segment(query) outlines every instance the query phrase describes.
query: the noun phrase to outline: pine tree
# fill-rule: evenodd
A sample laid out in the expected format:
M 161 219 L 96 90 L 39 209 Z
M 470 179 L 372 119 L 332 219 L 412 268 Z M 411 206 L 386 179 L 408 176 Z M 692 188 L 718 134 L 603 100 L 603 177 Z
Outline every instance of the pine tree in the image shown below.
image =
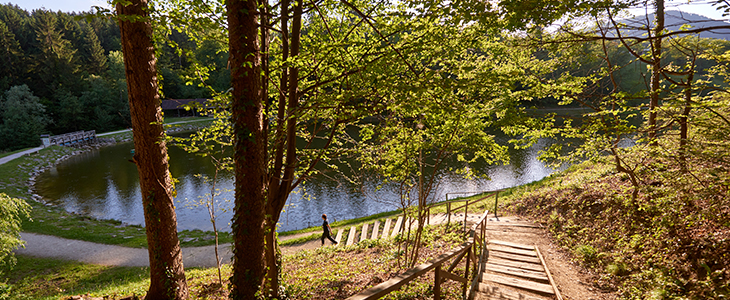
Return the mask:
M 103 73 L 107 67 L 107 58 L 96 34 L 92 27 L 85 23 L 83 23 L 82 29 L 83 33 L 82 38 L 82 43 L 79 48 L 84 68 L 88 73 L 99 75 Z
M 22 64 L 23 53 L 19 43 L 15 38 L 15 35 L 12 33 L 4 22 L 0 19 L 0 70 L 3 70 L 0 76 L 0 90 L 7 90 L 9 86 L 17 84 L 20 78 L 20 71 Z
M 34 61 L 32 68 L 36 81 L 33 85 L 40 97 L 50 99 L 54 98 L 54 92 L 63 87 L 70 91 L 79 80 L 76 75 L 77 71 L 77 66 L 74 62 L 74 57 L 76 50 L 72 48 L 71 42 L 64 38 L 63 33 L 58 30 L 57 25 L 58 20 L 55 14 L 45 11 L 35 10 L 33 14 L 32 27 L 36 34 L 36 45 Z

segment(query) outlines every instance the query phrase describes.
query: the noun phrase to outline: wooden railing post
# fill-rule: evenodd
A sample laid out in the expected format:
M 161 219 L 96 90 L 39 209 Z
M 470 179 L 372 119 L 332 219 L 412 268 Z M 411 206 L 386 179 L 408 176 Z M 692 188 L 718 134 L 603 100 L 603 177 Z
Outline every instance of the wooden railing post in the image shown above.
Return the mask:
M 497 218 L 498 199 L 499 191 L 496 191 L 495 195 L 495 199 L 494 214 L 495 218 Z
M 468 280 L 463 284 L 462 291 L 463 298 L 465 298 L 466 297 L 469 275 L 471 252 L 475 249 L 474 247 L 475 243 L 472 243 L 470 247 L 467 251 L 464 278 Z
M 451 203 L 449 203 L 451 202 L 447 203 L 447 225 L 450 224 L 451 207 Z
M 464 231 L 466 231 L 467 227 L 467 219 L 468 211 L 469 201 L 467 200 L 465 205 L 464 208 L 465 209 L 464 216 Z
M 441 265 L 438 265 L 435 270 L 435 278 L 433 290 L 434 294 L 434 300 L 438 300 L 440 299 L 440 295 L 441 275 Z
M 430 219 L 431 215 L 431 207 L 429 206 L 427 210 L 427 213 L 425 222 L 424 226 L 426 225 L 430 225 L 431 221 Z

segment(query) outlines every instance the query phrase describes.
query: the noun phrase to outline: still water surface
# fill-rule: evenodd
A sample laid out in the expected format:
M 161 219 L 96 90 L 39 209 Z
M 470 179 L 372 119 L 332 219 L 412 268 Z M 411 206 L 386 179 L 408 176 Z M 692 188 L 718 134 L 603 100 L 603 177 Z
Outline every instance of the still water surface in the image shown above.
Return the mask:
M 115 219 L 126 223 L 143 225 L 144 220 L 138 176 L 136 166 L 131 162 L 133 143 L 123 143 L 87 152 L 70 158 L 38 176 L 35 190 L 50 203 L 62 207 L 67 211 L 103 219 Z M 320 225 L 322 213 L 327 213 L 331 221 L 361 217 L 386 211 L 397 209 L 398 193 L 384 190 L 373 192 L 377 182 L 366 183 L 366 192 L 328 178 L 312 178 L 291 195 L 286 207 L 280 218 L 279 232 Z M 516 186 L 544 178 L 555 171 L 537 159 L 538 151 L 551 142 L 543 139 L 539 144 L 524 150 L 510 150 L 510 165 L 476 166 L 490 176 L 491 180 L 481 179 L 467 180 L 454 176 L 444 175 L 434 196 L 437 201 L 445 200 L 445 193 L 487 191 Z M 210 186 L 194 175 L 203 173 L 211 177 L 215 170 L 208 159 L 190 154 L 176 147 L 169 147 L 170 172 L 178 181 L 176 185 L 177 195 L 175 201 L 179 230 L 213 230 L 205 207 L 194 207 L 191 203 L 210 193 Z M 224 230 L 230 230 L 232 201 L 223 201 L 221 207 L 226 212 L 219 212 L 217 225 Z M 218 185 L 223 190 L 233 188 L 234 178 L 229 175 L 220 179 Z M 224 191 L 218 199 L 233 199 L 233 191 Z

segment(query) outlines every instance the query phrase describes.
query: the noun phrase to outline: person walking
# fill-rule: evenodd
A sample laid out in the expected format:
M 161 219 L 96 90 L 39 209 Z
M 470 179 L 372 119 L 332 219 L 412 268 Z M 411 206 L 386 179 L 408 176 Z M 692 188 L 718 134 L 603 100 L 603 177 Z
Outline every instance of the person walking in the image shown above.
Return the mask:
M 323 221 L 322 227 L 323 229 L 323 233 L 321 238 L 322 246 L 324 246 L 325 240 L 325 238 L 329 239 L 334 245 L 338 244 L 331 236 L 332 231 L 327 220 L 327 215 L 323 213 L 322 217 Z

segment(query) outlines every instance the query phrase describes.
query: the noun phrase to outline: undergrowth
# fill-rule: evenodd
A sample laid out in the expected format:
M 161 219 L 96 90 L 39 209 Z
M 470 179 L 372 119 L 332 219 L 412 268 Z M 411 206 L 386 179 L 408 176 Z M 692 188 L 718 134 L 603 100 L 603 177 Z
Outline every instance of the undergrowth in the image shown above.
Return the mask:
M 544 185 L 524 194 L 521 199 L 512 203 L 509 210 L 533 217 L 545 224 L 558 243 L 572 252 L 574 258 L 597 274 L 596 287 L 609 290 L 618 290 L 625 299 L 727 299 L 730 295 L 730 197 L 728 190 L 730 186 L 729 161 L 695 153 L 689 173 L 679 170 L 675 157 L 663 156 L 659 150 L 652 153 L 631 152 L 626 159 L 645 160 L 637 172 L 640 182 L 636 199 L 631 196 L 634 188 L 627 175 L 616 171 L 611 160 L 587 162 L 572 168 Z M 662 147 L 673 147 L 671 141 L 663 140 Z

